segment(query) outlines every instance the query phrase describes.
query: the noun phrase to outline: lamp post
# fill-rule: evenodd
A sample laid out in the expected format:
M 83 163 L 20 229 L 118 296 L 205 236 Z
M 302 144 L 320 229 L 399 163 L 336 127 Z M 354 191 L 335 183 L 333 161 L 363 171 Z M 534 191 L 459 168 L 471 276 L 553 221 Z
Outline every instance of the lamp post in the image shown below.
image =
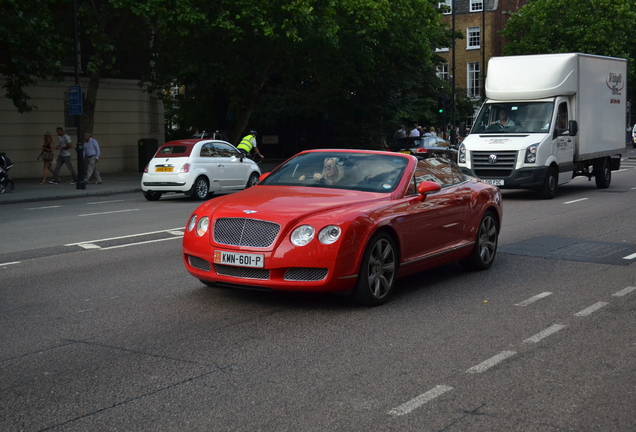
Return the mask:
M 81 128 L 82 111 L 81 109 L 77 117 L 77 144 L 76 148 L 78 163 L 78 176 L 76 186 L 78 190 L 86 189 L 86 184 L 84 180 L 84 155 L 83 136 Z M 78 22 L 76 0 L 73 0 L 74 39 L 75 72 L 75 85 L 79 86 L 80 59 L 78 29 Z M 81 87 L 79 87 L 79 96 L 80 104 L 82 101 L 82 96 Z

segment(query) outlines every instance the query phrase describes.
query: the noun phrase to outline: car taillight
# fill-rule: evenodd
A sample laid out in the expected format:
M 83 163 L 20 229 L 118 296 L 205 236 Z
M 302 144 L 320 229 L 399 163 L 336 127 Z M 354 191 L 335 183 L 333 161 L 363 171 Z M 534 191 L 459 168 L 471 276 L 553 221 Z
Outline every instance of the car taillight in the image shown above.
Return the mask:
M 149 165 L 146 165 L 144 171 L 144 173 L 148 173 L 149 171 Z
M 180 170 L 181 173 L 188 173 L 189 171 L 190 165 L 189 163 L 185 163 Z
M 416 153 L 427 153 L 427 149 L 423 148 L 417 148 Z

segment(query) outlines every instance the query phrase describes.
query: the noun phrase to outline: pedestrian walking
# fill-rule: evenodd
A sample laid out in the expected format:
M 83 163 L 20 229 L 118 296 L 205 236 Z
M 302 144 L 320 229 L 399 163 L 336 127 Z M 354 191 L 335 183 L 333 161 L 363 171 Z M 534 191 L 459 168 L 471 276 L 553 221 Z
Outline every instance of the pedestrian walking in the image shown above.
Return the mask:
M 91 133 L 85 132 L 84 135 L 84 155 L 85 165 L 87 168 L 85 180 L 87 184 L 93 174 L 95 178 L 95 184 L 102 184 L 102 180 L 99 172 L 97 168 L 97 162 L 99 162 L 100 156 L 100 148 L 98 142 L 93 138 Z
M 42 159 L 43 163 L 43 179 L 39 184 L 44 185 L 47 180 L 47 173 L 49 172 L 55 177 L 55 173 L 51 166 L 52 162 L 54 159 L 54 143 L 51 135 L 49 132 L 45 132 L 43 139 L 43 144 L 39 155 L 36 159 Z
M 70 137 L 64 132 L 63 128 L 59 127 L 56 129 L 58 137 L 58 144 L 55 148 L 60 151 L 58 155 L 53 179 L 48 182 L 52 184 L 57 184 L 61 181 L 59 176 L 62 165 L 66 165 L 71 173 L 72 177 L 71 185 L 77 183 L 78 176 L 72 164 L 70 150 L 72 147 L 72 142 Z

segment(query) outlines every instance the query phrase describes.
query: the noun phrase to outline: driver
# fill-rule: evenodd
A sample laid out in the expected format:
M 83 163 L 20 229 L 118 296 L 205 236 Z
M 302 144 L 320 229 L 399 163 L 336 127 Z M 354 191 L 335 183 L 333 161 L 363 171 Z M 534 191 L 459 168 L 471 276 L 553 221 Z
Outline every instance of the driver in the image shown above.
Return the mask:
M 498 125 L 502 128 L 510 127 L 515 126 L 515 124 L 512 120 L 508 118 L 507 111 L 505 108 L 501 108 L 499 112 L 499 120 L 496 121 L 492 123 Z
M 332 185 L 338 183 L 344 176 L 342 169 L 337 163 L 337 158 L 325 158 L 323 168 L 323 173 L 316 173 L 313 175 L 313 179 L 318 181 L 319 183 L 324 184 Z M 306 175 L 302 175 L 299 180 L 303 181 L 307 179 Z

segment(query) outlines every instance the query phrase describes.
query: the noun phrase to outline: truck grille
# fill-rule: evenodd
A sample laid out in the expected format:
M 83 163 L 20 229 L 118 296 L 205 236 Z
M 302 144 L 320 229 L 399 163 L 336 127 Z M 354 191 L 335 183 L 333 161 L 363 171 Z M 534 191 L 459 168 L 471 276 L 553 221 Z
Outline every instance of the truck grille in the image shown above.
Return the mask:
M 516 165 L 517 151 L 496 151 L 490 152 L 476 151 L 471 153 L 472 164 L 474 173 L 479 177 L 482 178 L 492 177 L 497 178 L 509 177 L 512 173 Z M 491 158 L 492 155 L 496 156 L 496 162 L 492 163 Z
M 220 218 L 215 221 L 214 228 L 214 241 L 219 244 L 235 246 L 259 247 L 264 248 L 272 245 L 280 230 L 280 225 L 275 223 L 259 220 L 243 218 Z

